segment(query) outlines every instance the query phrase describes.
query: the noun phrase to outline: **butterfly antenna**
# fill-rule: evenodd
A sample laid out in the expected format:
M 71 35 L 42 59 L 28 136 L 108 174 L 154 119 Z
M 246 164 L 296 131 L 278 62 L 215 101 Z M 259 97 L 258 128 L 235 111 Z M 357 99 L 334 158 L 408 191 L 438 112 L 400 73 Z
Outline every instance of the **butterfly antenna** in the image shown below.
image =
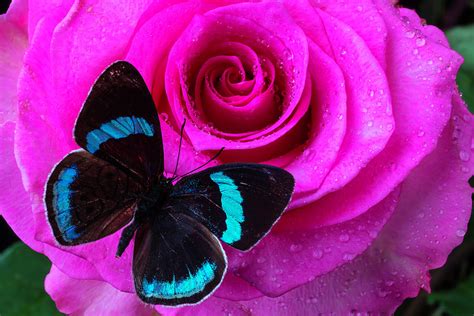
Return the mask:
M 172 178 L 173 180 L 176 176 L 176 174 L 179 163 L 180 158 L 180 154 L 182 145 L 183 134 L 185 125 L 186 123 L 186 119 L 184 119 L 183 123 L 180 130 L 180 138 L 179 147 L 176 164 L 175 167 Z
M 202 165 L 184 174 L 177 177 L 176 178 L 180 178 L 185 177 L 185 176 L 190 174 L 202 168 L 214 160 L 222 153 L 225 148 L 223 146 L 216 154 L 205 163 Z M 175 180 L 175 178 L 171 178 L 173 179 L 171 180 Z

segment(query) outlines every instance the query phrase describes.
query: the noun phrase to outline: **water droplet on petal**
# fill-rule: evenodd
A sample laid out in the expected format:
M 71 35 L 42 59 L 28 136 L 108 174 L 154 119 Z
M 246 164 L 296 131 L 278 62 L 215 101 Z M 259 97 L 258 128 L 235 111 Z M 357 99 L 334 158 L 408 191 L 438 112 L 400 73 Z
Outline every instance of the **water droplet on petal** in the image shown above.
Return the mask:
M 349 241 L 350 238 L 348 234 L 343 234 L 339 236 L 339 240 L 342 242 L 346 242 Z
M 343 260 L 345 261 L 349 261 L 353 259 L 354 259 L 355 255 L 351 253 L 344 253 L 343 256 Z
M 323 252 L 319 249 L 317 249 L 312 252 L 312 256 L 317 259 L 321 259 L 323 255 Z
M 293 252 L 297 252 L 301 251 L 303 247 L 301 246 L 303 245 L 297 244 L 292 244 L 290 247 L 290 251 Z
M 377 293 L 379 297 L 383 298 L 387 296 L 388 294 L 388 292 L 383 290 L 384 289 L 379 289 Z
M 456 235 L 459 237 L 464 237 L 466 233 L 466 231 L 461 229 L 460 229 L 456 231 Z
M 392 286 L 394 283 L 394 281 L 392 280 L 386 280 L 385 283 L 386 286 Z
M 470 154 L 466 151 L 462 150 L 459 152 L 459 156 L 462 161 L 469 161 L 470 157 Z
M 257 257 L 257 263 L 259 263 L 260 264 L 265 262 L 267 260 L 263 257 L 259 257 L 258 259 Z
M 415 34 L 415 32 L 410 30 L 411 31 L 407 31 L 405 34 L 406 37 L 409 38 L 414 38 Z
M 377 231 L 370 231 L 369 234 L 370 237 L 373 238 L 377 237 L 378 234 Z
M 416 41 L 416 45 L 419 47 L 421 47 L 425 45 L 426 43 L 426 42 L 425 38 L 419 37 L 421 38 L 417 38 Z

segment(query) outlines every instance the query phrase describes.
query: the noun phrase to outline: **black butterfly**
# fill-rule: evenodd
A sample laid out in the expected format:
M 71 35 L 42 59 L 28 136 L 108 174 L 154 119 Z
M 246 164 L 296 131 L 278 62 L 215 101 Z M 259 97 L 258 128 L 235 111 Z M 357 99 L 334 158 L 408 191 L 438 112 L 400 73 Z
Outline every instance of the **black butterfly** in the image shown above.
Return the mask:
M 95 241 L 113 233 L 132 222 L 123 230 L 116 255 L 121 256 L 135 234 L 133 270 L 135 288 L 140 299 L 147 303 L 173 306 L 198 303 L 211 294 L 221 283 L 227 267 L 226 256 L 218 239 L 240 250 L 249 250 L 268 232 L 288 205 L 294 188 L 294 179 L 291 174 L 279 168 L 260 164 L 225 164 L 183 177 L 174 184 L 177 177 L 169 178 L 164 177 L 162 136 L 158 117 L 152 98 L 139 72 L 129 63 L 120 60 L 107 68 L 96 81 L 78 117 L 74 131 L 74 139 L 84 150 L 73 151 L 55 166 L 47 182 L 45 200 L 47 216 L 55 238 L 62 245 L 71 246 Z

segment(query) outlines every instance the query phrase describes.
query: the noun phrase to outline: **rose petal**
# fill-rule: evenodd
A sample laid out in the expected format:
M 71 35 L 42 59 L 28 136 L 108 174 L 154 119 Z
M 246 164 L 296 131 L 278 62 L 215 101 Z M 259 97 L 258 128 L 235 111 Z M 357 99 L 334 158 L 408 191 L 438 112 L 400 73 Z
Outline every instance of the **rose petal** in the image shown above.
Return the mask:
M 348 25 L 362 38 L 364 42 L 382 67 L 386 67 L 387 30 L 386 24 L 384 20 L 380 15 L 377 8 L 371 0 L 363 0 L 344 2 L 337 2 L 330 0 L 315 1 L 311 1 L 313 6 L 318 8 Z
M 448 120 L 451 109 L 451 99 L 455 86 L 454 75 L 459 67 L 461 59 L 457 53 L 428 39 L 419 47 L 415 38 L 406 37 L 406 31 L 413 31 L 410 26 L 404 25 L 397 11 L 391 7 L 385 8 L 387 4 L 383 2 L 380 6 L 384 19 L 394 27 L 389 30 L 387 57 L 388 76 L 395 120 L 395 130 L 386 148 L 361 171 L 356 178 L 343 188 L 318 200 L 316 204 L 308 209 L 304 207 L 288 214 L 300 228 L 336 223 L 353 217 L 365 211 L 382 199 L 397 186 L 422 159 L 434 149 L 440 133 Z
M 263 295 L 261 291 L 256 288 L 243 279 L 237 276 L 232 273 L 226 273 L 224 280 L 219 287 L 213 294 L 213 296 L 221 298 L 228 299 L 236 301 L 254 299 Z M 230 248 L 225 246 L 224 250 L 228 253 Z
M 272 3 L 264 4 L 242 4 L 224 7 L 217 10 L 210 11 L 202 17 L 196 18 L 173 47 L 167 69 L 167 91 L 174 117 L 178 117 L 178 122 L 183 120 L 180 86 L 181 81 L 179 76 L 181 69 L 177 66 L 189 65 L 191 56 L 208 46 L 207 42 L 221 38 L 228 41 L 237 36 L 240 43 L 247 44 L 260 52 L 270 51 L 266 46 L 255 40 L 257 35 L 265 40 L 270 46 L 274 47 L 273 51 L 280 52 L 280 58 L 284 58 L 283 50 L 288 49 L 287 53 L 292 59 L 287 63 L 283 63 L 284 72 L 293 73 L 289 69 L 294 66 L 298 78 L 303 78 L 306 72 L 307 58 L 306 42 L 303 36 L 279 5 Z M 228 150 L 246 148 L 252 148 L 271 143 L 274 139 L 273 135 L 260 139 L 254 144 L 250 142 L 246 143 L 244 148 L 240 143 L 216 137 L 189 124 L 186 131 L 197 150 L 218 150 L 224 145 Z M 295 79 L 295 85 L 291 90 L 292 98 L 287 108 L 295 107 L 303 88 L 303 81 Z M 214 26 L 223 21 L 229 26 L 229 30 Z M 275 30 L 277 26 L 279 30 L 284 29 L 287 35 Z M 286 38 L 293 38 L 295 43 L 290 43 Z M 239 29 L 239 34 L 235 34 L 232 29 Z M 197 41 L 193 41 L 194 38 L 201 38 Z M 259 17 L 266 16 L 262 21 Z M 278 26 L 274 22 L 278 20 Z M 261 12 L 266 12 L 262 16 Z M 193 67 L 197 66 L 191 63 Z
M 425 36 L 438 43 L 449 48 L 450 46 L 446 36 L 443 31 L 434 26 L 425 24 L 416 12 L 416 11 L 404 8 L 398 8 L 402 19 L 406 23 L 411 24 L 412 30 L 408 30 L 405 34 L 406 37 L 413 38 L 420 44 L 422 43 Z
M 156 315 L 153 308 L 144 304 L 135 294 L 120 292 L 105 282 L 88 280 L 76 280 L 63 273 L 53 265 L 45 281 L 45 287 L 47 292 L 55 302 L 59 311 L 69 315 L 112 315 L 116 314 L 125 315 Z
M 64 17 L 73 4 L 74 0 L 39 0 L 37 1 L 28 1 L 28 37 L 31 41 L 35 33 L 39 22 L 43 20 L 55 20 L 55 25 L 59 21 L 58 18 L 60 19 Z
M 161 98 L 164 93 L 164 74 L 168 54 L 177 37 L 181 34 L 195 15 L 200 13 L 208 7 L 195 2 L 180 3 L 171 5 L 174 1 L 159 1 L 152 4 L 148 10 L 144 13 L 139 26 L 133 38 L 128 51 L 126 60 L 133 64 L 140 72 L 148 86 L 152 88 L 153 96 L 156 104 L 160 105 Z
M 13 145 L 15 125 L 10 122 L 0 127 L 0 157 L 2 157 L 2 164 L 0 164 L 0 171 L 8 181 L 1 182 L 0 195 L 0 213 L 5 220 L 23 242 L 36 251 L 42 252 L 51 258 L 53 257 L 60 258 L 57 261 L 62 270 L 75 277 L 81 278 L 100 279 L 100 277 L 93 266 L 86 261 L 79 258 L 69 253 L 41 243 L 34 239 L 35 230 L 33 214 L 31 211 L 31 202 L 29 197 L 23 186 L 20 172 L 14 156 Z
M 0 165 L 0 171 L 4 178 L 9 180 L 0 182 L 0 213 L 19 238 L 30 247 L 36 251 L 42 251 L 42 244 L 34 239 L 34 225 L 32 225 L 33 219 L 30 201 L 28 195 L 24 189 L 21 177 L 15 158 L 13 151 L 13 146 L 15 123 L 9 122 L 0 127 L 0 157 L 2 157 L 2 162 Z
M 343 72 L 345 79 L 345 86 L 347 94 L 347 124 L 346 133 L 340 149 L 338 158 L 322 185 L 312 194 L 296 194 L 296 197 L 303 195 L 305 200 L 296 199 L 294 205 L 299 206 L 314 201 L 319 198 L 342 187 L 356 176 L 363 167 L 383 150 L 394 129 L 394 120 L 391 110 L 390 92 L 385 74 L 371 52 L 361 38 L 349 27 L 320 10 L 316 12 L 321 18 L 322 26 L 328 34 L 329 47 L 321 47 L 333 57 Z M 324 45 L 321 39 L 313 39 L 320 45 Z
M 333 165 L 337 157 L 346 129 L 346 93 L 344 83 L 344 78 L 340 69 L 335 62 L 316 45 L 312 42 L 309 42 L 310 61 L 309 64 L 309 75 L 313 78 L 312 83 L 311 118 L 312 124 L 309 139 L 305 147 L 302 151 L 286 168 L 296 178 L 296 187 L 295 192 L 302 192 L 315 189 L 319 187 Z M 294 204 L 298 197 L 293 197 Z M 320 75 L 324 73 L 324 78 Z
M 59 120 L 56 127 L 60 131 L 67 132 L 71 130 L 80 109 L 92 84 L 105 67 L 115 61 L 124 57 L 130 38 L 141 15 L 152 0 L 140 0 L 138 1 L 117 1 L 112 5 L 94 1 L 85 1 L 75 2 L 65 17 L 54 29 L 50 45 L 51 60 L 55 62 L 51 64 L 52 82 L 56 96 L 55 104 L 59 104 L 62 109 L 67 107 L 68 111 L 58 111 Z
M 372 241 L 383 227 L 395 209 L 398 199 L 399 190 L 395 190 L 392 194 L 362 215 L 349 221 L 342 223 L 317 229 L 305 230 L 295 230 L 295 225 L 284 217 L 271 232 L 254 248 L 248 253 L 242 253 L 230 248 L 226 251 L 229 263 L 229 271 L 247 281 L 250 285 L 254 286 L 268 296 L 275 297 L 330 271 L 352 259 L 367 249 Z M 281 225 L 287 226 L 281 229 Z M 233 297 L 224 297 L 230 299 Z M 292 227 L 293 231 L 289 232 Z
M 244 302 L 234 302 L 213 297 L 199 305 L 180 309 L 178 315 L 205 315 L 209 313 L 225 313 L 235 315 L 300 315 L 311 315 L 322 313 L 348 314 L 352 313 L 391 314 L 405 298 L 416 296 L 421 288 L 429 289 L 428 270 L 441 267 L 452 249 L 461 242 L 466 231 L 472 202 L 470 196 L 473 191 L 469 186 L 468 181 L 474 166 L 474 160 L 470 157 L 473 134 L 473 115 L 469 113 L 458 96 L 454 96 L 454 114 L 450 123 L 445 130 L 436 150 L 419 165 L 404 183 L 398 207 L 372 246 L 360 256 L 345 265 L 277 298 L 261 298 Z
M 17 110 L 17 86 L 18 78 L 22 65 L 23 58 L 28 42 L 26 31 L 26 26 L 24 20 L 25 1 L 14 1 L 11 5 L 7 14 L 0 16 L 0 27 L 2 31 L 0 34 L 0 69 L 2 69 L 0 76 L 0 86 L 2 87 L 0 91 L 0 125 L 7 121 L 16 120 Z
M 7 20 L 15 25 L 18 29 L 22 30 L 27 35 L 28 25 L 28 0 L 13 0 L 10 4 L 6 13 L 6 14 L 0 17 L 0 21 L 3 20 Z

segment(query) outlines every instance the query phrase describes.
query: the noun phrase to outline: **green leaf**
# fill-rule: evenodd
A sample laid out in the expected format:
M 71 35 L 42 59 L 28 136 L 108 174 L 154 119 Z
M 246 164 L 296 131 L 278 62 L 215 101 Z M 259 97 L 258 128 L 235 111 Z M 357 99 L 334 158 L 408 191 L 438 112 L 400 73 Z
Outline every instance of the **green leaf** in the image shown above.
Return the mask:
M 45 256 L 35 252 L 22 243 L 16 243 L 6 250 L 0 256 L 0 315 L 5 316 L 16 315 L 14 316 L 31 315 L 35 315 L 39 316 L 46 315 L 61 315 L 57 310 L 53 302 L 44 290 L 44 279 L 50 268 L 51 264 Z
M 474 274 L 471 274 L 468 279 L 458 284 L 457 287 L 451 290 L 433 293 L 428 297 L 428 302 L 431 304 L 439 304 L 443 311 L 453 316 L 472 316 L 474 313 Z
M 447 36 L 452 47 L 454 49 L 460 53 L 464 58 L 464 62 L 458 75 L 457 80 L 459 88 L 463 95 L 463 98 L 469 106 L 470 111 L 474 114 L 474 41 L 474 24 L 461 27 L 457 27 L 447 31 Z

